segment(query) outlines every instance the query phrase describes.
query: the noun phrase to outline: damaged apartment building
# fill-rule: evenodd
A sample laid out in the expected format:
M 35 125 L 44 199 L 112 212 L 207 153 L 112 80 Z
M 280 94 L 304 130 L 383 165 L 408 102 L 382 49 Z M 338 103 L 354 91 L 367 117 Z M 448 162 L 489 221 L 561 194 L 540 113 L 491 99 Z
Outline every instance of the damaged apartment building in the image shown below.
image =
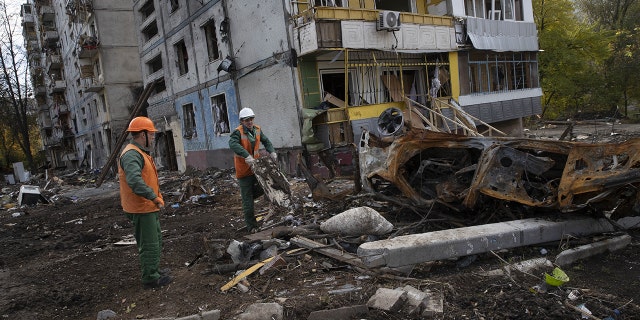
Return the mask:
M 538 81 L 537 36 L 531 0 L 317 0 L 313 1 L 189 0 L 136 0 L 120 13 L 133 19 L 126 29 L 122 16 L 98 19 L 97 5 L 112 6 L 96 1 L 67 1 L 56 9 L 69 16 L 69 2 L 91 7 L 94 13 L 75 19 L 84 25 L 73 34 L 76 45 L 81 32 L 100 38 L 96 53 L 92 58 L 95 81 L 102 74 L 104 87 L 91 95 L 74 87 L 67 91 L 71 125 L 82 120 L 82 110 L 89 111 L 94 95 L 97 107 L 107 106 L 104 119 L 95 122 L 102 127 L 102 142 L 107 154 L 122 129 L 108 124 L 129 117 L 126 110 L 117 111 L 111 104 L 114 98 L 106 95 L 109 72 L 138 73 L 141 78 L 138 88 L 154 86 L 144 111 L 159 129 L 155 151 L 158 167 L 183 171 L 189 166 L 202 169 L 208 167 L 231 168 L 233 156 L 228 147 L 229 134 L 239 125 L 238 111 L 248 106 L 256 112 L 256 121 L 273 143 L 278 153 L 281 166 L 288 173 L 296 174 L 298 157 L 302 155 L 314 172 L 325 173 L 327 151 L 339 166 L 353 166 L 353 151 L 362 131 L 380 132 L 378 119 L 388 108 L 434 110 L 446 115 L 455 107 L 513 136 L 522 132 L 522 118 L 540 113 L 542 92 Z M 127 55 L 117 55 L 135 67 L 124 63 L 109 64 L 101 50 L 105 51 L 104 28 L 125 38 L 136 37 L 135 59 L 124 42 Z M 70 144 L 80 156 L 85 148 L 80 131 L 72 132 L 75 143 Z M 137 97 L 129 95 L 128 101 L 118 101 L 117 108 L 132 107 Z M 85 62 L 72 61 L 71 66 L 81 72 Z M 62 20 L 57 25 L 65 28 L 76 23 Z M 66 81 L 69 86 L 82 79 L 77 76 Z M 84 110 L 80 101 L 88 101 Z
M 131 106 L 135 103 L 141 83 L 137 38 L 130 31 L 133 24 L 133 13 L 130 1 L 119 0 L 109 1 L 74 0 L 31 0 L 21 6 L 23 33 L 34 95 L 38 106 L 38 125 L 45 155 L 49 165 L 54 168 L 76 168 L 80 166 L 97 170 L 106 163 L 118 133 L 128 120 Z

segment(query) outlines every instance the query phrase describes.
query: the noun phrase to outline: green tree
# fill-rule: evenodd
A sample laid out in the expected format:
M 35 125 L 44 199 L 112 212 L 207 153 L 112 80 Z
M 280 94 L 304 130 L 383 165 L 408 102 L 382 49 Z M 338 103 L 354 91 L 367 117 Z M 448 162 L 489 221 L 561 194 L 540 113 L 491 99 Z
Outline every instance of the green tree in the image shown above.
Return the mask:
M 640 0 L 577 0 L 577 6 L 585 20 L 593 23 L 594 27 L 604 32 L 614 34 L 609 44 L 612 53 L 602 66 L 602 72 L 605 76 L 604 82 L 607 91 L 601 95 L 601 103 L 605 104 L 612 108 L 620 107 L 626 116 L 631 103 L 640 99 L 640 38 L 638 34 L 640 23 Z
M 574 14 L 575 10 L 570 0 L 533 0 L 534 16 L 538 29 L 539 42 L 541 51 L 539 55 L 539 68 L 541 84 L 544 93 L 543 100 L 543 114 L 546 118 L 571 117 L 582 111 L 592 111 L 598 106 L 595 102 L 604 89 L 603 84 L 604 75 L 600 72 L 602 64 L 609 56 L 609 39 L 606 33 L 599 32 L 589 25 L 580 21 Z
M 3 134 L 3 138 L 1 151 L 6 152 L 4 156 L 5 161 L 11 161 L 14 156 L 11 152 L 13 144 L 17 144 L 21 153 L 17 158 L 23 158 L 27 163 L 27 167 L 34 171 L 36 167 L 33 156 L 31 135 L 32 129 L 35 125 L 34 116 L 34 108 L 30 105 L 29 94 L 27 64 L 25 51 L 16 41 L 19 37 L 19 26 L 20 20 L 16 13 L 10 13 L 5 0 L 0 0 L 0 118 L 3 128 L 8 128 L 8 134 Z

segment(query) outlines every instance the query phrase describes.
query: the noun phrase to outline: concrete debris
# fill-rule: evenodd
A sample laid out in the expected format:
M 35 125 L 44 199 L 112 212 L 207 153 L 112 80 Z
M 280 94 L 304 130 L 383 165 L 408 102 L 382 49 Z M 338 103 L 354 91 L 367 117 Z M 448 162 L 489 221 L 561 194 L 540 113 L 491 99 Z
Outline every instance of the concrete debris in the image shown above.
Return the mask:
M 114 311 L 110 310 L 102 310 L 98 312 L 96 320 L 105 320 L 117 317 L 117 315 Z
M 409 285 L 402 288 L 391 289 L 385 288 L 379 288 L 373 296 L 367 301 L 367 306 L 373 309 L 378 309 L 391 312 L 401 312 L 411 316 L 432 317 L 442 316 L 444 309 L 444 295 L 440 292 L 435 292 L 428 289 L 421 291 Z
M 335 234 L 345 236 L 378 235 L 379 236 L 387 234 L 392 231 L 393 225 L 375 210 L 369 207 L 364 206 L 347 210 L 328 219 L 320 224 L 320 229 L 327 234 Z
M 256 304 L 249 305 L 245 311 L 233 319 L 240 320 L 260 320 L 267 319 L 280 320 L 284 319 L 284 308 L 280 304 L 276 303 L 254 303 Z
M 623 248 L 630 244 L 632 239 L 628 234 L 589 244 L 565 250 L 556 256 L 555 263 L 560 266 L 564 266 L 569 265 L 579 260 L 587 258 L 591 256 L 611 251 L 615 251 Z
M 325 320 L 329 319 L 336 320 L 348 320 L 363 316 L 368 313 L 369 309 L 366 305 L 357 305 L 353 306 L 345 307 L 334 309 L 315 311 L 310 314 L 307 320 Z
M 393 312 L 400 310 L 405 303 L 407 299 L 407 292 L 402 290 L 398 290 L 383 288 L 379 288 L 373 296 L 367 301 L 367 306 L 371 308 L 376 309 Z
M 518 271 L 524 273 L 530 273 L 532 270 L 539 269 L 546 267 L 553 267 L 553 263 L 549 260 L 545 258 L 536 258 L 534 259 L 527 260 L 512 264 L 507 265 L 499 269 L 490 270 L 485 272 L 481 273 L 481 275 L 488 276 L 502 276 L 511 274 L 514 271 Z

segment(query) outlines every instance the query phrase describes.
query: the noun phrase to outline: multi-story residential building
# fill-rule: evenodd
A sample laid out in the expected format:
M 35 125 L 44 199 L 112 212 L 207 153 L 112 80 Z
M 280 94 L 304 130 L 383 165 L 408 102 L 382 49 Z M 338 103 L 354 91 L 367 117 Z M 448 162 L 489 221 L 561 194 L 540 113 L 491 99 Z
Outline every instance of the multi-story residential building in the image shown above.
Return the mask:
M 149 84 L 158 80 L 155 92 L 149 99 L 148 113 L 162 132 L 157 135 L 160 167 L 174 167 L 183 170 L 188 166 L 203 168 L 212 166 L 228 168 L 233 166 L 232 153 L 228 147 L 229 134 L 239 125 L 238 112 L 243 107 L 250 107 L 257 113 L 256 124 L 264 126 L 264 131 L 282 155 L 301 149 L 299 110 L 300 105 L 295 67 L 296 59 L 290 44 L 288 32 L 289 21 L 284 13 L 283 1 L 233 1 L 135 0 L 134 7 L 140 44 L 140 55 L 144 83 Z M 290 157 L 283 156 L 283 162 Z
M 187 168 L 232 167 L 232 153 L 228 147 L 229 134 L 239 125 L 238 111 L 248 106 L 257 113 L 256 122 L 273 142 L 282 165 L 289 172 L 295 172 L 298 156 L 303 155 L 313 164 L 326 156 L 327 150 L 339 159 L 339 164 L 350 164 L 350 151 L 363 129 L 377 132 L 379 114 L 391 107 L 419 109 L 427 117 L 434 117 L 428 110 L 436 110 L 446 116 L 458 108 L 476 117 L 478 126 L 484 121 L 514 136 L 521 132 L 523 118 L 540 112 L 541 90 L 538 81 L 537 58 L 538 45 L 531 0 L 310 0 L 306 1 L 198 0 L 146 0 L 122 1 L 68 0 L 63 4 L 53 0 L 54 20 L 47 20 L 44 14 L 47 1 L 39 0 L 27 5 L 37 14 L 34 44 L 50 49 L 33 51 L 32 70 L 43 70 L 48 90 L 34 79 L 35 91 L 45 88 L 41 111 L 54 115 L 49 125 L 43 120 L 43 131 L 50 137 L 66 137 L 64 127 L 72 138 L 65 145 L 60 138 L 48 143 L 49 150 L 73 150 L 77 162 L 89 145 L 101 150 L 100 159 L 105 159 L 124 119 L 128 118 L 137 88 L 154 84 L 145 112 L 158 127 L 156 157 L 159 167 L 183 171 Z M 63 30 L 59 46 L 49 46 L 45 26 Z M 55 63 L 56 49 L 63 58 L 59 64 Z M 446 124 L 436 119 L 431 124 Z
M 121 0 L 104 1 L 82 0 L 32 0 L 22 5 L 23 32 L 25 39 L 35 96 L 39 107 L 38 121 L 47 158 L 51 166 L 73 168 L 84 165 L 90 168 L 99 168 L 105 164 L 123 127 L 127 125 L 131 109 L 140 94 L 142 84 L 136 35 L 130 31 L 134 28 L 131 1 Z
M 148 84 L 158 79 L 160 84 L 149 101 L 149 114 L 162 129 L 160 150 L 161 162 L 166 166 L 205 168 L 209 166 L 231 167 L 232 155 L 227 145 L 229 133 L 238 125 L 237 112 L 243 107 L 252 107 L 257 115 L 256 121 L 273 141 L 286 168 L 292 171 L 298 154 L 348 145 L 357 140 L 363 128 L 376 132 L 378 115 L 389 107 L 405 108 L 410 105 L 425 109 L 438 109 L 444 115 L 451 114 L 450 107 L 456 107 L 511 134 L 518 135 L 522 128 L 521 118 L 539 113 L 541 92 L 537 76 L 537 37 L 530 0 L 387 0 L 351 0 L 279 1 L 259 2 L 248 0 L 183 1 L 179 0 L 136 0 L 134 5 L 138 29 L 144 83 Z M 309 130 L 307 114 L 314 114 L 314 109 L 332 107 L 313 121 L 313 131 Z

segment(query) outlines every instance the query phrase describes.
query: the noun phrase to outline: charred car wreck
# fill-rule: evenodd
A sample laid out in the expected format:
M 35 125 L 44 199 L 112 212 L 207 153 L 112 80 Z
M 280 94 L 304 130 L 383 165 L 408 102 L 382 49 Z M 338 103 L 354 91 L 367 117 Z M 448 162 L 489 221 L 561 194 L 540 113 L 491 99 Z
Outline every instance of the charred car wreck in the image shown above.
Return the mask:
M 521 204 L 528 208 L 548 209 L 565 212 L 580 211 L 601 213 L 612 219 L 637 214 L 640 210 L 638 188 L 640 184 L 640 139 L 633 139 L 620 143 L 603 143 L 599 144 L 503 137 L 474 137 L 415 128 L 410 128 L 406 133 L 392 137 L 379 137 L 367 131 L 363 131 L 359 147 L 360 178 L 364 191 L 387 197 L 399 196 L 398 191 L 416 206 L 441 205 L 445 208 L 458 211 L 477 209 L 490 200 Z

